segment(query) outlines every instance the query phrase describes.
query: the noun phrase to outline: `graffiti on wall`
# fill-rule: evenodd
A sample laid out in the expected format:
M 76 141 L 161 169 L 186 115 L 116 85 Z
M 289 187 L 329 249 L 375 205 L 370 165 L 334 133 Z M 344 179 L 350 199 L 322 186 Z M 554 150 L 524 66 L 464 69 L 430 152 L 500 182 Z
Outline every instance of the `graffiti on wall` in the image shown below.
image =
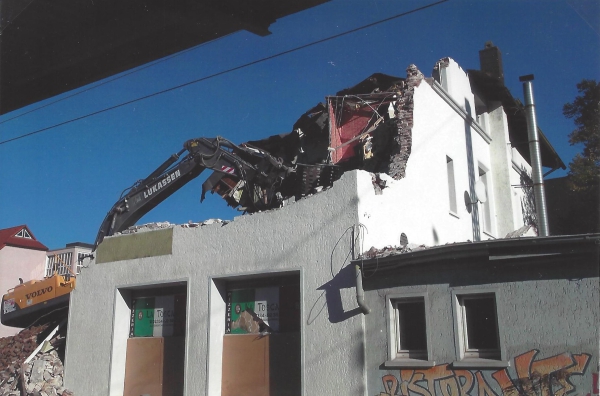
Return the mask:
M 390 374 L 382 376 L 383 390 L 378 396 L 564 396 L 575 391 L 576 387 L 570 380 L 572 375 L 584 375 L 591 357 L 588 353 L 574 354 L 567 352 L 547 358 L 536 360 L 535 357 L 540 351 L 533 349 L 514 358 L 514 375 L 506 369 L 497 370 L 486 377 L 481 370 L 470 370 L 452 369 L 450 364 L 444 364 L 425 369 L 400 369 L 398 376 Z M 593 373 L 593 379 L 597 384 L 591 384 L 594 394 L 598 395 L 597 373 Z M 589 394 L 585 396 L 594 396 Z

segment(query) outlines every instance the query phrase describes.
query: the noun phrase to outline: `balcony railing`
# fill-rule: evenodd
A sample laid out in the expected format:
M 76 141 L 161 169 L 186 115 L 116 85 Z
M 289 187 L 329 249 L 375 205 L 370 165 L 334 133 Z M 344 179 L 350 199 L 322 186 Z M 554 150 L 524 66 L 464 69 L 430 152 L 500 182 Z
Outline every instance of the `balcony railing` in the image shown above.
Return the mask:
M 80 264 L 78 260 L 75 260 L 73 252 L 64 252 L 66 253 L 54 254 L 47 257 L 45 275 L 47 277 L 53 276 L 54 274 L 63 275 L 63 276 L 68 274 L 73 275 L 78 275 L 80 271 Z

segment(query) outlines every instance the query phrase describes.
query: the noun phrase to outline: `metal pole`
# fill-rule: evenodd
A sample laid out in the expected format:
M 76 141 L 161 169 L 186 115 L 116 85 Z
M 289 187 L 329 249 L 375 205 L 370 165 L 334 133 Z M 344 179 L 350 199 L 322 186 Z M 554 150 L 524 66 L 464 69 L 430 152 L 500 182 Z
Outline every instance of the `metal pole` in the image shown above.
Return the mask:
M 541 157 L 538 131 L 533 93 L 532 82 L 535 76 L 531 75 L 522 76 L 518 79 L 523 83 L 523 88 L 525 103 L 525 108 L 528 130 L 528 134 L 532 171 L 533 184 L 539 236 L 548 236 L 549 232 L 546 203 L 544 186 L 542 172 Z

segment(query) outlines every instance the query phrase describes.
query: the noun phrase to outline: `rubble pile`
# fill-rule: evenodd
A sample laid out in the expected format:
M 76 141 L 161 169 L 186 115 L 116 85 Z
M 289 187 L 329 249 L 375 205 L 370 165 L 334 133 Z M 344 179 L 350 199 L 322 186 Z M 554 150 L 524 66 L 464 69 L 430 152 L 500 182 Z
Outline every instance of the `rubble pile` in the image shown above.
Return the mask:
M 23 330 L 14 336 L 10 337 L 0 338 L 0 370 L 7 368 L 12 364 L 16 362 L 22 362 L 33 352 L 38 345 L 38 335 L 48 328 L 48 324 L 43 325 L 30 327 Z
M 63 378 L 64 368 L 56 350 L 52 350 L 46 353 L 41 353 L 36 356 L 36 359 L 22 366 L 22 375 L 21 377 L 22 385 L 26 391 L 22 394 L 28 395 L 53 396 L 71 396 L 74 394 L 63 387 Z
M 411 252 L 422 250 L 428 248 L 424 245 L 409 244 L 404 247 L 388 246 L 380 249 L 372 247 L 361 255 L 360 258 L 364 259 L 381 258 Z
M 74 394 L 63 387 L 63 376 L 64 368 L 57 349 L 64 343 L 64 335 L 56 334 L 29 363 L 23 363 L 37 348 L 45 331 L 49 329 L 50 324 L 28 327 L 16 335 L 11 337 L 0 338 L 0 396 L 70 396 Z
M 162 229 L 175 227 L 175 223 L 174 225 L 167 221 L 162 222 L 157 222 L 149 223 L 138 225 L 131 226 L 124 230 L 120 232 L 115 233 L 115 235 L 127 234 L 131 234 L 133 233 L 149 231 L 158 229 Z

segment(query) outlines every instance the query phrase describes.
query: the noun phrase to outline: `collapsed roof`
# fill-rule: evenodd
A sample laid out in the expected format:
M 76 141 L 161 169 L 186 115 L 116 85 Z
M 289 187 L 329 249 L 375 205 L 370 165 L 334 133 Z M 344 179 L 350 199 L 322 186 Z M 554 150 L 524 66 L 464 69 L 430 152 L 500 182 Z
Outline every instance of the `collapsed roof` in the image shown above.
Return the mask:
M 276 207 L 287 198 L 304 196 L 328 187 L 346 171 L 360 169 L 376 173 L 386 173 L 396 179 L 403 178 L 411 146 L 412 113 L 414 88 L 420 84 L 424 77 L 415 65 L 408 67 L 408 78 L 401 78 L 379 73 L 375 73 L 358 84 L 326 98 L 326 103 L 320 103 L 303 114 L 294 124 L 292 132 L 245 143 L 241 146 L 259 149 L 267 152 L 289 166 L 295 168 L 296 172 L 285 179 L 268 196 L 279 195 L 279 199 L 269 199 L 270 205 L 242 205 L 243 197 L 237 194 L 239 182 L 235 177 L 215 171 L 204 184 L 205 190 L 217 193 L 233 207 L 241 206 L 248 212 Z
M 307 111 L 293 125 L 292 132 L 245 143 L 241 146 L 263 150 L 296 171 L 285 178 L 281 184 L 254 194 L 248 206 L 248 194 L 242 196 L 239 178 L 215 171 L 203 185 L 203 190 L 218 194 L 234 207 L 240 206 L 246 211 L 251 212 L 279 207 L 285 199 L 304 196 L 328 187 L 345 171 L 360 169 L 376 174 L 385 173 L 397 180 L 405 176 L 406 165 L 412 149 L 413 101 L 414 90 L 425 78 L 415 65 L 407 67 L 407 78 L 402 78 L 379 73 L 375 73 L 354 86 L 340 91 Z M 470 70 L 468 74 L 474 90 L 480 97 L 488 101 L 500 101 L 506 110 L 511 142 L 525 159 L 529 159 L 526 118 L 523 107 L 518 100 L 513 98 L 501 79 L 482 71 Z M 554 169 L 566 167 L 549 142 L 540 130 L 542 165 Z M 376 189 L 385 187 L 375 177 L 373 182 Z M 241 153 L 243 160 L 252 161 Z

